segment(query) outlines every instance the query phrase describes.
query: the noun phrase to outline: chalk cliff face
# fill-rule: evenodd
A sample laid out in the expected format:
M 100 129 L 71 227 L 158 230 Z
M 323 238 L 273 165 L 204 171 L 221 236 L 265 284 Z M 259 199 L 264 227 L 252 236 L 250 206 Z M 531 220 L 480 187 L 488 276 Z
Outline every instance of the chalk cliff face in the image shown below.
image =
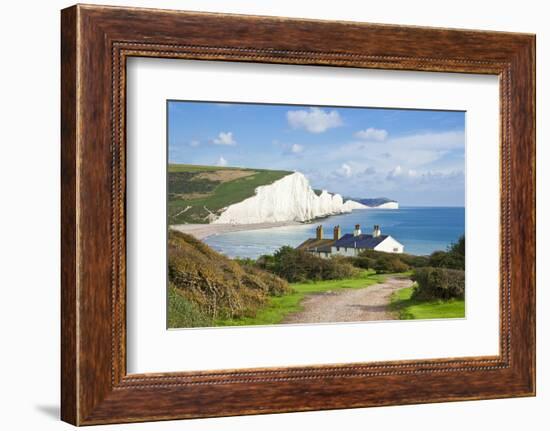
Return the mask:
M 385 209 L 398 209 L 400 204 L 396 201 L 383 197 L 379 197 L 377 198 L 368 198 L 354 199 L 364 205 L 370 208 Z
M 374 208 L 383 209 L 398 209 L 399 207 L 399 206 L 398 202 L 387 202 L 382 204 L 381 204 L 374 207 Z
M 355 209 L 367 209 L 367 206 L 351 200 L 344 202 L 342 196 L 324 191 L 318 197 L 311 187 L 306 177 L 298 171 L 280 179 L 269 185 L 261 186 L 256 189 L 255 195 L 240 202 L 226 207 L 213 223 L 222 224 L 247 224 L 292 221 L 305 222 L 320 217 L 350 212 Z

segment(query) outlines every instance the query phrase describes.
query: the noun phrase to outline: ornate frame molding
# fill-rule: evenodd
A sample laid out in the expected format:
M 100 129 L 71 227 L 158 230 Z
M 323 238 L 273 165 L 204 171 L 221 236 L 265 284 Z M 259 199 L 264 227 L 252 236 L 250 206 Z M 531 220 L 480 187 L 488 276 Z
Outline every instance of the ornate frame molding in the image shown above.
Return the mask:
M 240 16 L 78 5 L 62 11 L 62 342 L 62 419 L 74 424 L 89 424 L 338 408 L 534 395 L 534 312 L 535 197 L 534 171 L 534 36 L 515 34 Z M 300 367 L 126 375 L 125 277 L 125 243 L 126 59 L 132 56 L 369 68 L 493 74 L 500 76 L 501 132 L 501 297 L 500 354 L 496 356 Z M 245 396 L 252 391 L 262 394 L 265 402 Z M 325 36 L 337 31 L 340 37 L 335 43 Z M 317 41 L 307 40 L 312 33 L 318 36 Z M 527 241 L 512 240 L 519 234 Z M 259 27 L 270 29 L 257 35 Z M 307 400 L 299 396 L 307 390 Z

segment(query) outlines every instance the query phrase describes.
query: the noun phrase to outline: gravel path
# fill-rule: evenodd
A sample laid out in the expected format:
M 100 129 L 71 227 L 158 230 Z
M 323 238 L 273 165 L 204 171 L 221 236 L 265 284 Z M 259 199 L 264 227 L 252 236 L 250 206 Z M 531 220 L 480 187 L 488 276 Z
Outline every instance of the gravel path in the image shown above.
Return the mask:
M 328 292 L 306 296 L 302 303 L 304 310 L 291 314 L 281 323 L 309 323 L 332 322 L 349 322 L 383 320 L 394 320 L 398 317 L 392 312 L 388 308 L 392 294 L 397 290 L 411 286 L 413 282 L 409 279 L 392 277 L 381 283 L 358 289 L 345 289 L 335 292 Z

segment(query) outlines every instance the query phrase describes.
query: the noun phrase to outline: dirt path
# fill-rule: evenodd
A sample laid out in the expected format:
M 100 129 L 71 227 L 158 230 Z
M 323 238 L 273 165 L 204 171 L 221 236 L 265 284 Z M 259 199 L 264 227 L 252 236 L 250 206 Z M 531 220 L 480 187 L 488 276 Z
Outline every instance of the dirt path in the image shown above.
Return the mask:
M 332 322 L 349 322 L 383 320 L 393 320 L 397 318 L 388 308 L 392 294 L 399 289 L 409 287 L 413 284 L 410 279 L 390 277 L 385 282 L 360 289 L 344 289 L 339 291 L 308 295 L 302 302 L 304 309 L 288 316 L 282 323 L 309 323 Z

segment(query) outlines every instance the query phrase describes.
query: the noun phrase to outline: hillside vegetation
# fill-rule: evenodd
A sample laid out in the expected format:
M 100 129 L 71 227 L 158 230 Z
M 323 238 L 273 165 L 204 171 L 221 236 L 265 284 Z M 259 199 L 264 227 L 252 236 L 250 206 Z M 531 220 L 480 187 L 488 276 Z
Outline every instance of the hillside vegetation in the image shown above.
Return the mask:
M 256 187 L 270 184 L 292 173 L 288 171 L 279 171 L 255 169 L 219 167 L 176 164 L 170 164 L 168 168 L 168 224 L 201 223 L 209 223 L 224 208 L 254 195 Z
M 191 236 L 170 230 L 168 236 L 168 276 L 169 280 L 168 303 L 168 327 L 190 327 L 213 326 L 215 321 L 255 316 L 256 312 L 266 304 L 270 298 L 280 296 L 291 291 L 288 283 L 275 275 L 254 266 L 243 264 L 225 257 Z
M 289 246 L 283 246 L 272 255 L 263 255 L 257 260 L 256 265 L 262 269 L 269 271 L 284 279 L 291 283 L 311 281 L 331 280 L 353 278 L 362 272 L 348 261 L 350 260 L 343 257 L 333 257 L 330 259 L 324 259 L 313 255 L 303 250 L 295 249 Z

